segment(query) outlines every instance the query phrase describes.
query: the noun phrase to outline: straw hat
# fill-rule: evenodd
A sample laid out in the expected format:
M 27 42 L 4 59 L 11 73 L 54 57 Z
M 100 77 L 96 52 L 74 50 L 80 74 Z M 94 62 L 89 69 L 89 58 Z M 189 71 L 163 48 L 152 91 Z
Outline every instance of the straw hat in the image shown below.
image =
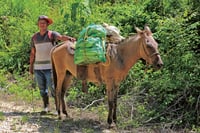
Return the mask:
M 47 24 L 50 25 L 54 22 L 53 21 L 50 17 L 49 19 L 48 16 L 42 15 L 38 17 L 38 21 L 41 20 L 45 20 L 49 23 Z

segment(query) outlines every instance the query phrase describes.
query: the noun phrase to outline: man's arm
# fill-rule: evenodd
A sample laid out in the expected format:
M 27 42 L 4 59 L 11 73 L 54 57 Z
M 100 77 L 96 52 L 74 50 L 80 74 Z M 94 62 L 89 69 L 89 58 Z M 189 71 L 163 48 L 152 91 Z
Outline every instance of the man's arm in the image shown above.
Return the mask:
M 30 57 L 30 63 L 29 70 L 30 74 L 33 74 L 33 66 L 35 59 L 35 53 L 36 51 L 34 47 L 31 48 Z
M 73 42 L 77 40 L 76 39 L 72 37 L 64 35 L 58 35 L 56 39 L 59 40 L 63 41 L 67 41 L 68 40 Z

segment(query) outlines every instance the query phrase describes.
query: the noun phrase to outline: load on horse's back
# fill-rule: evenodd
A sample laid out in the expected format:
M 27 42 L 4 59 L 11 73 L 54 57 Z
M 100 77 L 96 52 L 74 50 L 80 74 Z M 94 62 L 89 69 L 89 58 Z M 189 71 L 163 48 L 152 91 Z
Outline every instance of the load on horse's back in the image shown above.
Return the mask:
M 106 62 L 106 43 L 116 43 L 122 40 L 123 38 L 120 34 L 120 32 L 118 28 L 114 26 L 109 26 L 109 25 L 104 23 L 102 27 L 102 25 L 98 25 L 92 24 L 88 26 L 81 31 L 79 35 L 79 37 L 76 43 L 76 47 L 74 59 L 75 64 L 80 65 L 85 65 L 100 62 Z
M 107 45 L 108 45 L 111 43 L 117 43 L 124 39 L 120 34 L 120 30 L 116 27 L 105 23 L 102 25 L 98 25 L 92 24 L 88 26 L 81 31 L 79 35 L 79 37 L 75 45 L 76 49 L 74 53 L 74 63 L 77 64 L 77 78 L 81 80 L 82 80 L 82 91 L 87 93 L 87 81 L 86 81 L 88 73 L 88 69 L 87 65 L 89 64 L 93 64 L 101 62 L 106 62 L 107 57 L 105 56 L 108 56 L 106 52 Z M 100 73 L 97 69 L 96 74 L 100 74 Z
M 80 32 L 79 37 L 76 43 L 76 47 L 74 59 L 75 64 L 80 65 L 85 65 L 98 62 L 104 62 L 106 61 L 105 52 L 105 47 L 106 31 L 104 27 L 100 25 L 96 25 L 92 24 L 93 25 L 90 25 L 85 28 Z
M 107 23 L 103 23 L 103 27 L 105 28 L 107 32 L 106 37 L 107 35 L 106 40 L 106 42 L 109 43 L 113 44 L 117 44 L 123 40 L 124 38 L 124 37 L 120 35 L 120 30 L 116 27 L 112 25 L 108 25 Z
M 107 121 L 110 127 L 117 122 L 117 116 L 116 112 L 117 104 L 117 97 L 119 89 L 119 86 L 121 82 L 126 76 L 131 68 L 139 59 L 143 58 L 147 63 L 152 64 L 155 68 L 159 69 L 162 67 L 163 63 L 160 56 L 158 49 L 158 45 L 154 39 L 151 30 L 146 26 L 144 30 L 139 30 L 141 29 L 136 28 L 137 34 L 126 39 L 120 42 L 114 47 L 110 49 L 110 53 L 114 53 L 114 55 L 109 57 L 109 59 L 105 63 L 110 62 L 106 65 L 103 63 L 91 64 L 87 65 L 88 70 L 86 79 L 87 81 L 106 85 L 106 89 L 107 93 L 109 109 Z M 66 90 L 68 89 L 72 78 L 77 76 L 77 66 L 74 62 L 74 55 L 69 53 L 71 52 L 66 50 L 71 42 L 67 41 L 62 45 L 53 49 L 51 54 L 53 69 L 55 86 L 56 88 L 56 108 L 60 119 L 63 112 L 68 117 L 64 100 Z

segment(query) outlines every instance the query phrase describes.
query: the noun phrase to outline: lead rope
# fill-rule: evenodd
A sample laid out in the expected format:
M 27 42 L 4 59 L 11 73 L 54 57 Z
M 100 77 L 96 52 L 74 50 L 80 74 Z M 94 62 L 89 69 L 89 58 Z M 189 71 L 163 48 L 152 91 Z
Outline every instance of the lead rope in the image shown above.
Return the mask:
M 36 83 L 35 79 L 33 75 L 31 75 L 31 82 L 32 80 L 31 87 L 31 105 L 34 113 L 35 111 L 35 110 L 33 102 L 34 101 L 33 98 L 33 89 L 36 89 Z
M 111 62 L 110 55 L 109 57 L 108 53 L 106 53 L 106 60 L 108 60 L 104 63 L 102 62 L 100 63 L 104 66 L 109 66 Z
M 146 73 L 147 73 L 148 67 L 149 65 L 146 61 L 146 63 L 143 76 L 142 80 L 144 81 Z

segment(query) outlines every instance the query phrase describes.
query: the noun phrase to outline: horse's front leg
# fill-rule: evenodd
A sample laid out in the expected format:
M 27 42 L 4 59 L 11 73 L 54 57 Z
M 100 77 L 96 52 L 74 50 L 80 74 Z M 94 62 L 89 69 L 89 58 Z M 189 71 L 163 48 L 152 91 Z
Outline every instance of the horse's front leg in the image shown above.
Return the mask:
M 117 121 L 117 112 L 116 114 L 117 108 L 117 98 L 118 94 L 119 86 L 115 86 L 114 97 L 113 110 L 113 121 L 116 125 Z
M 108 95 L 109 100 L 108 98 L 108 103 L 109 109 L 107 121 L 110 127 L 111 123 L 112 125 L 113 119 L 112 120 L 113 116 L 112 118 L 113 112 L 113 103 L 114 103 L 109 97 Z M 109 91 L 108 93 L 110 93 Z
M 108 117 L 107 121 L 109 125 L 109 127 L 115 126 L 117 118 L 116 114 L 117 100 L 118 87 L 114 84 L 111 84 L 111 85 L 107 87 L 107 91 L 108 101 L 109 108 Z

